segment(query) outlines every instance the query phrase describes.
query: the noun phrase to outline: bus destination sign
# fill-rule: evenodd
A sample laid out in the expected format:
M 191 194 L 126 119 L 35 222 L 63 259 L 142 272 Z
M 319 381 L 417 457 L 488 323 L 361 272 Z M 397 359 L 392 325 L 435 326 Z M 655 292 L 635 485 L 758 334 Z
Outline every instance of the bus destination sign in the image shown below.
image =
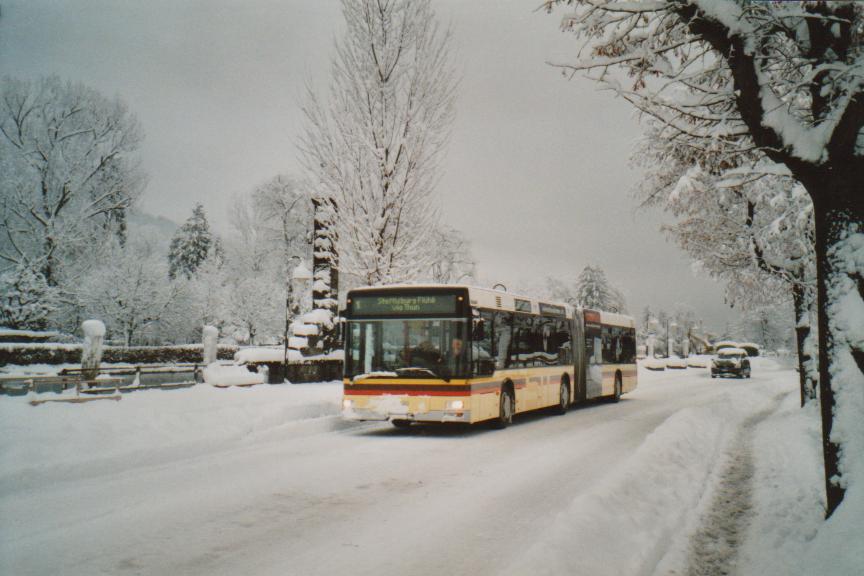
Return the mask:
M 352 298 L 353 311 L 354 315 L 389 315 L 400 316 L 440 314 L 445 315 L 451 315 L 457 313 L 457 296 L 452 294 L 392 295 L 360 295 L 354 294 Z

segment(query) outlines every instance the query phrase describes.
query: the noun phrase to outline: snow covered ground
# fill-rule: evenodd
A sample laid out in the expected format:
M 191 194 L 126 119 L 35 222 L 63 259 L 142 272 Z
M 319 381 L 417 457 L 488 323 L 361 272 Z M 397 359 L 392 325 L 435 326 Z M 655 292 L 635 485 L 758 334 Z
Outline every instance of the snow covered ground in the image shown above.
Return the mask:
M 617 404 L 592 403 L 564 415 L 525 415 L 503 432 L 481 427 L 418 427 L 403 431 L 381 423 L 349 423 L 339 417 L 340 383 L 217 389 L 204 385 L 182 390 L 134 392 L 117 401 L 29 406 L 23 396 L 0 399 L 0 574 L 472 574 L 778 574 L 864 574 L 861 495 L 851 489 L 844 505 L 829 523 L 822 523 L 822 484 L 816 411 L 797 409 L 797 375 L 766 358 L 755 362 L 752 380 L 710 380 L 707 370 L 640 371 L 640 387 Z M 828 559 L 829 569 L 814 570 L 816 561 Z

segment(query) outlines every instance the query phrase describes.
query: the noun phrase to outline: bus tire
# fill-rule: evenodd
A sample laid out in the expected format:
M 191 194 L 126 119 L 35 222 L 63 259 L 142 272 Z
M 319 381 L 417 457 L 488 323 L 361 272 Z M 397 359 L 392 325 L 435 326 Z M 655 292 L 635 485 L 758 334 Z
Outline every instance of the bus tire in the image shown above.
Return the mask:
M 515 407 L 514 395 L 510 386 L 506 385 L 502 388 L 499 400 L 499 416 L 494 420 L 493 425 L 496 429 L 502 429 L 512 424 Z
M 412 422 L 410 420 L 398 419 L 394 419 L 396 420 L 391 420 L 391 424 L 395 427 L 399 429 L 405 429 L 411 426 Z
M 622 377 L 620 372 L 616 372 L 615 379 L 614 390 L 613 394 L 611 398 L 611 402 L 616 403 L 620 400 L 622 393 Z
M 565 374 L 561 379 L 559 390 L 559 402 L 555 412 L 560 415 L 566 414 L 571 403 L 570 390 L 570 385 L 568 376 Z

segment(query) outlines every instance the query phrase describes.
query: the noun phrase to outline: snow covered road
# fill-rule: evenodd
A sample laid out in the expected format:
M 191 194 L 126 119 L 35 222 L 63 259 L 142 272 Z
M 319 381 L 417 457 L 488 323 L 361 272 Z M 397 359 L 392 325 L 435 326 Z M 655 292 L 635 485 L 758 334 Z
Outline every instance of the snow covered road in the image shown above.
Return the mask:
M 711 380 L 704 368 L 654 373 L 640 370 L 640 388 L 617 404 L 593 403 L 559 416 L 544 414 L 518 417 L 514 426 L 500 432 L 483 427 L 416 427 L 403 432 L 385 424 L 349 424 L 336 416 L 342 388 L 337 384 L 259 387 L 250 389 L 135 392 L 118 402 L 28 407 L 22 399 L 0 398 L 0 431 L 10 442 L 0 456 L 0 574 L 283 574 L 557 574 L 564 570 L 589 574 L 650 574 L 686 563 L 686 535 L 693 531 L 726 462 L 724 452 L 748 417 L 774 409 L 787 394 L 797 394 L 795 374 L 764 360 L 750 380 Z

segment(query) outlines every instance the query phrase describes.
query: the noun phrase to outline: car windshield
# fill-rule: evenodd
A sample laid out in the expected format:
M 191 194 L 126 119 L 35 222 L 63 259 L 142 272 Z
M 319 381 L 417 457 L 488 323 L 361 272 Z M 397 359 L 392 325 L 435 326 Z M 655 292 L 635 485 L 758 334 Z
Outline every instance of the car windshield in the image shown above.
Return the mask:
M 437 378 L 448 380 L 454 377 L 464 377 L 467 370 L 469 348 L 466 341 L 466 320 L 462 319 L 394 319 L 384 320 L 353 321 L 349 323 L 346 364 L 346 376 L 352 378 L 364 377 Z

